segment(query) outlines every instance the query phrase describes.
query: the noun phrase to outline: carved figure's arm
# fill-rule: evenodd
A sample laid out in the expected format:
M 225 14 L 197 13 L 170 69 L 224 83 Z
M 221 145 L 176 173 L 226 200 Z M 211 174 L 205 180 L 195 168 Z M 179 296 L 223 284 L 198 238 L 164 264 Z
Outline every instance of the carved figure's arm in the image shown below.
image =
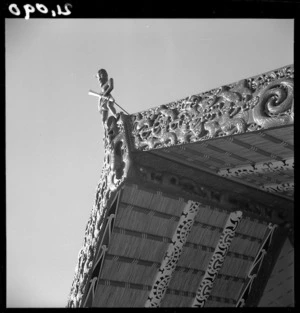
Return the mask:
M 106 97 L 101 94 L 98 93 L 91 90 L 89 90 L 88 94 L 94 96 L 98 97 L 99 99 L 104 98 L 104 99 L 109 101 L 111 102 L 115 101 L 113 99 Z

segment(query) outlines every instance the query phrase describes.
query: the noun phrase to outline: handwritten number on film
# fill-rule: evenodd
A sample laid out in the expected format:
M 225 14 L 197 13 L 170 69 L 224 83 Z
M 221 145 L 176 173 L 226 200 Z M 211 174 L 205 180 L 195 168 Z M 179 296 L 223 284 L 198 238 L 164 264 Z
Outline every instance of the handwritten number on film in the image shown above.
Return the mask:
M 67 2 L 64 6 L 64 10 L 62 10 L 60 5 L 56 5 L 57 10 L 49 10 L 44 4 L 36 3 L 35 6 L 28 4 L 23 5 L 23 8 L 25 12 L 25 19 L 29 19 L 30 18 L 30 14 L 32 14 L 37 11 L 43 14 L 50 14 L 54 17 L 57 15 L 70 15 L 71 13 L 70 8 L 73 6 Z M 21 11 L 17 5 L 13 3 L 9 5 L 8 10 L 9 8 L 10 13 L 16 16 L 20 16 L 21 15 Z

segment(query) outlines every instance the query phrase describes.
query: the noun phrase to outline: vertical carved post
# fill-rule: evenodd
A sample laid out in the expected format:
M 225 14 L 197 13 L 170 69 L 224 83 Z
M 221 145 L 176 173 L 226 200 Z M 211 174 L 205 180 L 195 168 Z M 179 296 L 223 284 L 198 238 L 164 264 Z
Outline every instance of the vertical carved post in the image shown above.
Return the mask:
M 215 279 L 217 276 L 225 260 L 226 255 L 228 251 L 232 240 L 235 234 L 236 229 L 242 217 L 242 211 L 235 211 L 237 212 L 232 212 L 229 216 L 214 252 L 207 269 L 202 279 L 197 291 L 196 296 L 192 304 L 192 307 L 203 307 L 211 293 Z
M 150 293 L 146 302 L 145 307 L 159 307 L 162 300 L 165 294 L 178 261 L 180 257 L 185 243 L 193 225 L 196 216 L 200 207 L 200 203 L 189 201 L 183 210 L 181 216 L 174 234 L 172 238 L 172 242 L 169 246 L 166 253 L 159 270 L 157 274 Z

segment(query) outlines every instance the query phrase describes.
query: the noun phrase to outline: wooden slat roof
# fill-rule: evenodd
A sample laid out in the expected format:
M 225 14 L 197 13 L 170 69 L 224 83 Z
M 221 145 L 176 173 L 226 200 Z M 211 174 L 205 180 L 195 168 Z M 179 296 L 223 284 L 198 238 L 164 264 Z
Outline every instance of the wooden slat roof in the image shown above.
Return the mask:
M 159 192 L 147 191 L 128 184 L 123 189 L 111 238 L 100 277 L 93 306 L 114 306 L 127 307 L 144 306 L 152 286 L 153 281 L 169 244 L 185 203 L 182 198 L 171 198 Z M 161 306 L 190 306 L 216 246 L 229 213 L 221 209 L 205 205 L 200 210 L 182 253 Z M 207 306 L 234 306 L 241 289 L 245 282 L 250 267 L 261 244 L 266 228 L 266 223 L 245 218 L 237 229 L 237 235 L 233 240 L 224 264 L 220 271 Z

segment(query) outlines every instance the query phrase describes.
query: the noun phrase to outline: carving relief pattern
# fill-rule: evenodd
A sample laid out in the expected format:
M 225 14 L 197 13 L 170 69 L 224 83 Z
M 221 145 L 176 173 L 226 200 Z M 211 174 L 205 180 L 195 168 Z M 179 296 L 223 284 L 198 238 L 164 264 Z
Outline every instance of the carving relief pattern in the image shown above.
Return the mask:
M 146 302 L 145 307 L 159 307 L 162 300 L 165 294 L 171 279 L 173 273 L 175 269 L 182 252 L 183 247 L 187 239 L 190 232 L 196 216 L 200 207 L 200 203 L 189 201 L 185 207 L 183 211 L 179 221 L 175 232 L 172 238 L 172 242 L 169 246 L 156 276 L 150 293 Z
M 293 196 L 294 194 L 294 182 L 285 182 L 287 183 L 275 184 L 266 184 L 260 187 L 263 190 L 273 193 L 285 193 L 290 196 Z
M 294 73 L 293 66 L 288 66 L 280 69 L 218 88 L 210 91 L 187 97 L 187 98 L 132 115 L 134 143 L 137 150 L 148 150 L 180 144 L 190 143 L 207 139 L 253 131 L 283 125 L 292 124 L 294 119 L 294 112 L 293 93 L 294 85 L 293 81 Z
M 220 176 L 227 177 L 236 177 L 238 178 L 247 177 L 251 175 L 257 175 L 270 174 L 278 172 L 283 173 L 285 172 L 288 173 L 288 171 L 293 172 L 294 168 L 294 158 L 284 160 L 280 161 L 271 161 L 250 165 L 246 165 L 233 168 L 227 168 L 219 170 L 218 173 Z M 294 184 L 292 176 L 289 181 L 287 178 L 286 181 L 282 183 L 260 183 L 260 189 L 272 193 L 279 193 L 287 195 L 292 197 L 294 192 Z M 268 178 L 268 176 L 266 175 L 263 177 Z
M 294 158 L 290 158 L 292 159 L 288 159 L 280 161 L 270 161 L 261 163 L 257 163 L 252 165 L 246 165 L 233 168 L 228 168 L 219 170 L 218 173 L 220 176 L 227 177 L 242 177 L 250 175 L 261 174 L 273 173 L 278 172 L 289 171 L 287 170 L 293 171 L 294 169 Z
M 239 223 L 242 218 L 242 211 L 237 211 L 230 214 L 223 231 L 221 235 L 212 257 L 210 261 L 207 269 L 202 279 L 197 291 L 196 296 L 192 304 L 192 307 L 203 307 L 205 304 L 212 290 L 214 282 L 225 260 L 226 255 L 230 247 L 231 242 L 235 234 L 236 229 Z
M 252 265 L 250 269 L 247 277 L 247 281 L 243 290 L 237 302 L 236 307 L 242 307 L 244 306 L 251 291 L 253 281 L 257 276 L 266 254 L 267 253 L 272 241 L 272 237 L 275 229 L 277 226 L 270 223 L 267 230 L 268 232 L 266 237 L 258 252 Z
M 93 263 L 97 249 L 99 240 L 99 232 L 103 229 L 106 219 L 108 209 L 110 208 L 109 203 L 115 196 L 121 184 L 126 177 L 129 169 L 130 163 L 128 143 L 126 137 L 124 129 L 125 117 L 122 112 L 117 114 L 117 118 L 110 116 L 105 123 L 104 132 L 104 145 L 105 151 L 104 162 L 99 182 L 96 191 L 95 202 L 88 222 L 86 228 L 83 246 L 80 251 L 78 257 L 78 262 L 75 270 L 75 274 L 69 297 L 68 304 L 69 307 L 78 307 L 82 305 L 82 301 L 88 284 L 88 280 L 93 267 Z
M 83 307 L 91 307 L 93 302 L 98 282 L 99 277 L 103 266 L 105 256 L 108 249 L 109 244 L 112 232 L 114 220 L 116 215 L 117 199 L 116 199 L 113 206 L 109 211 L 109 216 L 105 221 L 103 227 L 105 227 L 103 234 L 101 236 L 101 241 L 96 255 L 93 264 L 91 271 L 92 273 L 86 288 L 87 288 L 87 293 L 84 300 Z

